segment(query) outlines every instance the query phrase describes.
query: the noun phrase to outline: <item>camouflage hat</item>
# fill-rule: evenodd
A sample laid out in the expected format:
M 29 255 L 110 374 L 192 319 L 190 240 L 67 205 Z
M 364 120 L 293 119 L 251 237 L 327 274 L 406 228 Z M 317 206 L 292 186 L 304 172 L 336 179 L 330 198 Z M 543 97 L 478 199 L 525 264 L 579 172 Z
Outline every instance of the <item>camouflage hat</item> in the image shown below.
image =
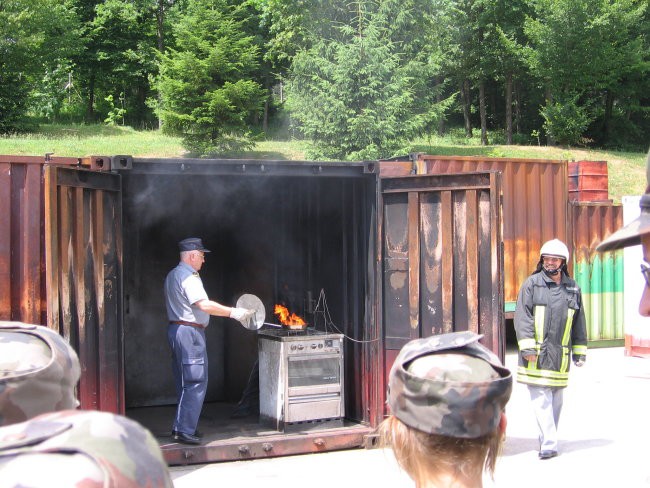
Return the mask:
M 0 426 L 6 425 L 27 420 L 43 413 L 76 408 L 79 404 L 75 395 L 75 388 L 80 376 L 80 365 L 76 353 L 62 337 L 54 331 L 45 327 L 17 322 L 0 321 Z
M 614 250 L 626 247 L 640 244 L 641 240 L 641 236 L 650 233 L 650 152 L 648 152 L 646 167 L 647 186 L 646 193 L 640 198 L 640 216 L 636 219 L 615 232 L 597 246 L 596 250 L 601 252 Z
M 455 332 L 411 341 L 402 348 L 392 367 L 389 378 L 388 402 L 393 415 L 407 425 L 423 432 L 461 438 L 475 438 L 491 433 L 497 428 L 503 411 L 512 391 L 512 376 L 509 370 L 503 366 L 498 357 L 478 342 L 482 336 L 471 332 Z
M 68 410 L 40 415 L 28 421 L 0 428 L 0 486 L 19 486 L 42 487 L 57 486 L 82 487 L 95 486 L 108 488 L 165 487 L 173 486 L 167 466 L 158 443 L 151 433 L 136 422 L 125 417 L 105 412 L 91 411 Z

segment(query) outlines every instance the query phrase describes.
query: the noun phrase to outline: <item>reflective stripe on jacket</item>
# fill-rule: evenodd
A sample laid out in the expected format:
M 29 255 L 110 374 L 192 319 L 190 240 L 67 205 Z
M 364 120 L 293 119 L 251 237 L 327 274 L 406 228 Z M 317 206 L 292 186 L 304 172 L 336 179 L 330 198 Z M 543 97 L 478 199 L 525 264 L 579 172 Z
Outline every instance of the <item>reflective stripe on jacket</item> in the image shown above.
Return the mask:
M 586 326 L 580 290 L 573 279 L 563 275 L 559 286 L 542 271 L 529 276 L 520 289 L 516 308 L 514 321 L 519 350 L 519 364 L 517 372 L 518 382 L 539 386 L 566 387 L 568 383 L 568 375 L 572 354 L 575 361 L 578 356 L 585 357 L 587 348 Z M 537 357 L 537 362 L 529 362 L 523 358 L 534 353 Z

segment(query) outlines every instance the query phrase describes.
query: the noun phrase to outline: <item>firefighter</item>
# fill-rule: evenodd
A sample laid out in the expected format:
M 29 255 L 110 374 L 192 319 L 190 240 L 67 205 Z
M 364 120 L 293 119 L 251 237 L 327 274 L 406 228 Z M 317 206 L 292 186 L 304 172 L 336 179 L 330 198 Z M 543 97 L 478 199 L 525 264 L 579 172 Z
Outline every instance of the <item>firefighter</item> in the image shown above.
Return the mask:
M 568 383 L 569 366 L 572 359 L 576 366 L 582 366 L 586 360 L 587 344 L 586 325 L 581 292 L 575 281 L 569 277 L 567 269 L 569 254 L 567 246 L 561 240 L 553 239 L 543 244 L 540 251 L 540 258 L 535 270 L 526 280 L 519 291 L 514 320 L 519 352 L 517 381 L 527 385 L 539 429 L 539 459 L 549 459 L 558 455 L 557 429 L 563 404 L 563 392 Z

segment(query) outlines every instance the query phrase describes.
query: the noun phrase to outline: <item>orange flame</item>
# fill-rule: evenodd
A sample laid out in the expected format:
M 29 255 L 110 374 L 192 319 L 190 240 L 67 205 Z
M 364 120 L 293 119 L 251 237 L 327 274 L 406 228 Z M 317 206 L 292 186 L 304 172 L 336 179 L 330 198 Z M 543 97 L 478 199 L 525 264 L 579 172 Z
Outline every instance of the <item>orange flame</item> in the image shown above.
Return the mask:
M 290 314 L 287 308 L 281 305 L 277 304 L 274 307 L 274 312 L 280 320 L 281 324 L 291 326 L 305 325 L 306 323 L 302 318 L 294 313 Z

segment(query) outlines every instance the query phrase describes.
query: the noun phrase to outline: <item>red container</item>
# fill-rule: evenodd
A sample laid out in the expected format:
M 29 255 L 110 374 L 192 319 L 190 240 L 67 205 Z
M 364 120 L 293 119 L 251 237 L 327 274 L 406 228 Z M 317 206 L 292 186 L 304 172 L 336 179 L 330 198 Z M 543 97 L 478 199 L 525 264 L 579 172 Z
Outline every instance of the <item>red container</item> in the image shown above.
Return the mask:
M 569 201 L 594 202 L 609 201 L 608 188 L 608 174 L 606 161 L 570 161 L 568 165 L 569 191 Z

